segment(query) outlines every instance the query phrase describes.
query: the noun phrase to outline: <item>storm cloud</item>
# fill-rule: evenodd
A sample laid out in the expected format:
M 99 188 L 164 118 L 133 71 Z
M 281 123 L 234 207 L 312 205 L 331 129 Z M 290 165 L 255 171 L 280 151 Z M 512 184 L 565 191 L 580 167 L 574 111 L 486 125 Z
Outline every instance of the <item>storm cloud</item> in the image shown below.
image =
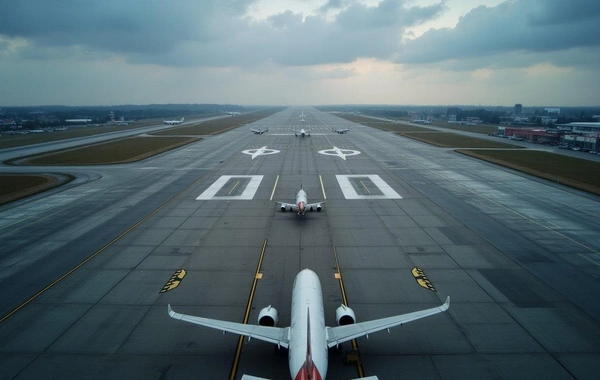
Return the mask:
M 597 54 L 587 54 L 585 48 L 592 48 L 597 51 L 600 44 L 600 2 L 587 0 L 548 0 L 536 2 L 527 0 L 505 1 L 494 7 L 481 6 L 474 9 L 460 19 L 456 27 L 430 30 L 414 40 L 405 41 L 397 57 L 396 62 L 413 64 L 432 63 L 442 63 L 446 61 L 454 61 L 453 65 L 458 68 L 463 63 L 465 69 L 489 67 L 526 67 L 537 63 L 548 62 L 559 65 L 579 65 L 592 64 L 597 58 Z M 517 59 L 507 61 L 506 56 L 512 56 Z M 514 53 L 518 53 L 518 57 L 514 57 Z M 564 55 L 572 55 L 570 59 Z
M 399 49 L 404 31 L 407 27 L 438 17 L 444 9 L 443 3 L 423 7 L 409 6 L 406 0 L 384 0 L 374 6 L 369 6 L 357 1 L 339 3 L 341 8 L 332 18 L 323 14 L 307 15 L 287 11 L 262 20 L 254 20 L 247 16 L 248 8 L 255 2 L 251 0 L 223 1 L 195 1 L 187 0 L 171 1 L 109 0 L 100 2 L 80 0 L 63 0 L 57 1 L 33 0 L 8 2 L 0 16 L 0 34 L 6 38 L 23 38 L 28 42 L 14 52 L 17 56 L 41 59 L 46 55 L 51 59 L 57 55 L 71 54 L 76 58 L 82 50 L 96 55 L 111 54 L 132 63 L 198 67 L 250 66 L 268 62 L 296 66 L 352 62 L 359 58 L 390 59 Z
M 336 103 L 394 103 L 417 104 L 471 102 L 549 104 L 594 104 L 600 97 L 600 1 L 592 0 L 160 0 L 14 0 L 4 2 L 0 16 L 0 80 L 7 91 L 0 93 L 0 105 L 47 104 L 89 104 L 187 102 L 219 102 L 245 104 Z

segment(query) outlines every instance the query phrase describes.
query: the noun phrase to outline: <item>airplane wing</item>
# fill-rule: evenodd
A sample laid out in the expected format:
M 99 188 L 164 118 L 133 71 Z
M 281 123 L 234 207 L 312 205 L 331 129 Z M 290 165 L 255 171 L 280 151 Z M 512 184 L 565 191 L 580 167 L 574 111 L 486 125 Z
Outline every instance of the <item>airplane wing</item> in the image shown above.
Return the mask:
M 316 208 L 327 201 L 323 200 L 323 201 L 315 203 L 307 204 L 306 205 L 306 209 Z
M 448 296 L 446 302 L 441 306 L 419 311 L 409 313 L 380 319 L 342 326 L 331 327 L 327 327 L 328 336 L 327 341 L 328 347 L 334 347 L 341 343 L 363 336 L 386 329 L 397 326 L 446 311 L 449 307 L 450 299 Z
M 278 203 L 280 208 L 281 207 L 286 209 L 290 208 L 295 211 L 299 210 L 298 209 L 297 205 L 292 203 L 281 202 L 277 201 L 276 203 Z
M 288 348 L 289 340 L 289 327 L 285 328 L 263 326 L 239 323 L 206 318 L 182 314 L 174 312 L 169 303 L 168 308 L 168 312 L 171 318 L 180 320 L 219 330 L 249 337 L 276 344 L 284 348 Z

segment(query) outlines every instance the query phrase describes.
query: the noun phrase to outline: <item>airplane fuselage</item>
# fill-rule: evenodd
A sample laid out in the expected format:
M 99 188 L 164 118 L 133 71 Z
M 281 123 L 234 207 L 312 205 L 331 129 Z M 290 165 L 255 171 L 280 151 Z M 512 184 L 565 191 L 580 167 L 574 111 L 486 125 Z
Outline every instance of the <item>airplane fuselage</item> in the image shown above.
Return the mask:
M 289 368 L 292 379 L 297 380 L 305 379 L 320 380 L 325 379 L 328 367 L 328 355 L 327 336 L 325 324 L 321 285 L 318 276 L 312 271 L 306 268 L 297 275 L 293 285 L 291 314 L 290 339 L 288 348 Z
M 164 124 L 169 125 L 179 125 L 183 123 L 184 122 L 184 118 L 180 119 L 182 120 L 167 120 L 163 121 Z
M 304 215 L 306 209 L 307 201 L 307 196 L 306 192 L 302 189 L 301 189 L 297 192 L 296 197 L 296 204 L 298 208 L 298 215 Z

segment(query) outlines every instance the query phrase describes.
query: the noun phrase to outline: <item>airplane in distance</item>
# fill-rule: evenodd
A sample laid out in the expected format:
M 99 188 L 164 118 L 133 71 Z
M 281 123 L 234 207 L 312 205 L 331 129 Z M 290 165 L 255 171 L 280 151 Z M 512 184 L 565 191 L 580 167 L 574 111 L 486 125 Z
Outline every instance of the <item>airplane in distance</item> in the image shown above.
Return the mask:
M 168 304 L 168 313 L 172 318 L 227 332 L 246 336 L 275 344 L 279 347 L 288 348 L 289 371 L 292 379 L 303 379 L 324 380 L 327 374 L 328 364 L 328 348 L 336 347 L 345 342 L 383 330 L 388 330 L 393 327 L 443 312 L 449 308 L 450 296 L 441 306 L 380 319 L 356 323 L 355 313 L 350 307 L 342 305 L 336 309 L 337 326 L 329 327 L 325 325 L 324 309 L 321 285 L 317 274 L 308 268 L 298 273 L 293 284 L 291 310 L 291 323 L 289 327 L 276 327 L 278 320 L 277 310 L 270 306 L 263 308 L 258 315 L 258 325 L 243 324 L 176 313 Z M 256 377 L 245 375 L 241 379 L 256 379 Z M 376 375 L 364 379 L 377 380 Z
M 183 123 L 184 121 L 184 117 L 183 117 L 179 120 L 164 120 L 163 123 L 167 125 L 178 125 Z
M 268 128 L 264 129 L 259 129 L 251 128 L 250 131 L 255 134 L 262 134 L 266 132 L 268 132 Z
M 306 136 L 310 137 L 311 136 L 311 132 L 310 130 L 306 130 L 303 128 L 299 129 L 301 130 L 294 130 L 294 133 L 296 137 L 300 136 L 302 137 L 306 137 Z
M 297 215 L 304 215 L 306 210 L 312 211 L 316 209 L 319 213 L 322 208 L 322 203 L 325 203 L 325 200 L 317 203 L 313 203 L 309 204 L 307 201 L 307 194 L 302 187 L 296 194 L 296 203 L 294 204 L 283 202 L 276 202 L 280 204 L 281 211 L 286 211 L 287 208 L 291 211 L 297 211 Z
M 225 111 L 225 113 L 231 116 L 234 116 L 241 115 L 241 112 L 227 111 Z
M 339 134 L 343 134 L 348 132 L 351 131 L 352 127 L 348 128 L 342 129 L 338 129 L 332 128 L 332 131 Z

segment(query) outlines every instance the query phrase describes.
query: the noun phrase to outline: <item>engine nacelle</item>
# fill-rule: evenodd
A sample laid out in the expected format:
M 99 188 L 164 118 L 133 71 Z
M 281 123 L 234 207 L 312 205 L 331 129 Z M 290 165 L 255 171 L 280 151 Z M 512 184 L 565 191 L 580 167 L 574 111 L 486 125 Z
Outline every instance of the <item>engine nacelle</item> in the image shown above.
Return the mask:
M 317 204 L 317 207 L 316 208 L 318 212 L 320 212 L 322 208 L 321 204 Z
M 284 212 L 286 211 L 286 208 L 283 204 L 281 207 L 281 211 Z
M 356 320 L 355 314 L 351 308 L 344 305 L 342 305 L 336 309 L 336 319 L 338 326 L 340 326 L 354 324 Z
M 262 326 L 268 326 L 272 327 L 277 325 L 278 323 L 278 314 L 277 310 L 269 305 L 269 306 L 262 309 L 259 314 L 258 319 L 258 324 Z

